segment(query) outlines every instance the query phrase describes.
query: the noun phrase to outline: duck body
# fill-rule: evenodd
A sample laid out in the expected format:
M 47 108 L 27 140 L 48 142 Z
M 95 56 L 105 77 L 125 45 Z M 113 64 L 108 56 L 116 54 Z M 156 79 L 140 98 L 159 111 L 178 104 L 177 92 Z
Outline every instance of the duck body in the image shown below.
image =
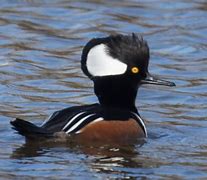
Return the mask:
M 72 136 L 80 141 L 101 141 L 102 138 L 105 141 L 131 141 L 136 138 L 141 137 L 146 137 L 146 128 L 144 122 L 139 115 L 135 112 L 117 108 L 107 108 L 103 107 L 99 104 L 91 104 L 93 105 L 76 106 L 68 108 L 58 111 L 54 112 L 52 116 L 47 120 L 39 127 L 29 122 L 20 119 L 16 119 L 10 122 L 14 127 L 21 135 L 25 136 L 30 139 L 39 138 L 49 138 L 56 137 L 60 132 L 64 133 L 69 136 Z
M 146 41 L 144 41 L 142 37 L 134 34 L 130 35 L 120 35 L 109 36 L 105 38 L 98 38 L 90 40 L 83 49 L 81 60 L 81 67 L 83 71 L 94 83 L 94 94 L 98 97 L 99 103 L 90 105 L 76 106 L 64 109 L 56 112 L 39 127 L 29 122 L 19 119 L 18 118 L 11 122 L 14 129 L 27 138 L 37 138 L 41 137 L 46 138 L 54 137 L 58 134 L 65 134 L 81 141 L 112 141 L 116 142 L 120 141 L 124 141 L 128 142 L 135 139 L 148 137 L 144 121 L 139 114 L 135 104 L 136 97 L 139 87 L 143 84 L 153 84 L 169 86 L 174 86 L 175 84 L 171 82 L 155 78 L 148 73 L 149 56 L 149 48 Z

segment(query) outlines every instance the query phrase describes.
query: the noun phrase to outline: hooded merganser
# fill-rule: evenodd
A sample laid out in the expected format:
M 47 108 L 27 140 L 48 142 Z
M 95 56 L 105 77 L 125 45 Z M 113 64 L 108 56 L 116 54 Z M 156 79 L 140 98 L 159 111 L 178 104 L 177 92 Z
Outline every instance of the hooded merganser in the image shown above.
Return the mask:
M 141 37 L 133 33 L 130 35 L 113 35 L 103 38 L 96 38 L 89 41 L 83 49 L 81 61 L 81 67 L 83 71 L 94 83 L 94 91 L 100 102 L 96 104 L 70 107 L 56 112 L 39 127 L 29 122 L 19 119 L 18 118 L 11 122 L 14 129 L 27 138 L 46 137 L 54 137 L 59 133 L 75 137 L 84 141 L 91 141 L 96 140 L 100 141 L 104 140 L 111 141 L 109 140 L 119 141 L 119 139 L 128 141 L 128 140 L 147 137 L 147 133 L 145 125 L 136 108 L 135 104 L 135 100 L 139 86 L 143 84 L 152 84 L 170 86 L 176 86 L 173 82 L 166 81 L 155 78 L 149 74 L 148 70 L 149 56 L 149 48 L 146 41 Z

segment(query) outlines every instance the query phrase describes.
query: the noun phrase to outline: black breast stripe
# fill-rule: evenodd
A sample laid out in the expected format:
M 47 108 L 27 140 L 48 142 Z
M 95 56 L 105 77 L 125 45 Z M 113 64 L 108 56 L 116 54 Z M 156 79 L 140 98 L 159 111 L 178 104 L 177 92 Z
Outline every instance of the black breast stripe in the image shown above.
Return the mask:
M 143 119 L 137 114 L 133 112 L 131 112 L 132 114 L 132 118 L 134 118 L 138 123 L 142 129 L 145 134 L 146 138 L 147 136 L 147 132 L 145 124 Z

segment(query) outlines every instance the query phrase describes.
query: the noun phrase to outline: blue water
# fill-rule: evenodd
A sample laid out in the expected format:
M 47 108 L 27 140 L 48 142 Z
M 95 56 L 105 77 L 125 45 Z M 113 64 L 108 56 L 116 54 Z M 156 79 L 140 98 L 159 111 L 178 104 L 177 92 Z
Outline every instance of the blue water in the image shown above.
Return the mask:
M 45 178 L 54 179 L 207 179 L 207 62 L 207 2 L 203 0 L 176 0 L 171 2 L 164 0 L 149 0 L 141 2 L 137 0 L 121 1 L 100 1 L 96 0 L 84 1 L 56 0 L 44 0 L 40 1 L 32 0 L 10 1 L 2 0 L 0 8 L 0 147 L 0 179 L 41 179 Z M 80 60 L 81 50 L 88 40 L 94 37 L 100 37 L 115 33 L 127 34 L 132 32 L 141 33 L 147 41 L 151 49 L 150 72 L 168 80 L 175 82 L 177 86 L 172 88 L 149 86 L 140 88 L 136 103 L 140 113 L 146 120 L 149 137 L 144 145 L 136 144 L 125 146 L 104 144 L 99 146 L 91 145 L 84 146 L 72 143 L 65 144 L 57 142 L 42 143 L 38 142 L 26 143 L 23 137 L 15 133 L 11 128 L 9 121 L 16 117 L 23 118 L 36 124 L 40 124 L 55 111 L 69 106 L 93 103 L 98 100 L 93 93 L 92 83 L 83 74 L 80 69 Z

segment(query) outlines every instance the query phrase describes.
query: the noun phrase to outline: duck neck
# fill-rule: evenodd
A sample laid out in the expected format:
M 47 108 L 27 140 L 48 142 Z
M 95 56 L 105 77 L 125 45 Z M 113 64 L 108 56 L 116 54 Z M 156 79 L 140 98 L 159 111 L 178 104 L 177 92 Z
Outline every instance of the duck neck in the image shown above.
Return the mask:
M 135 105 L 135 101 L 137 93 L 138 88 L 138 84 L 134 82 L 130 79 L 129 78 L 117 77 L 113 77 L 109 76 L 111 77 L 104 77 L 98 78 L 94 80 L 94 89 L 96 96 L 97 96 L 100 103 L 104 108 L 110 108 L 128 110 L 137 113 L 137 110 Z

